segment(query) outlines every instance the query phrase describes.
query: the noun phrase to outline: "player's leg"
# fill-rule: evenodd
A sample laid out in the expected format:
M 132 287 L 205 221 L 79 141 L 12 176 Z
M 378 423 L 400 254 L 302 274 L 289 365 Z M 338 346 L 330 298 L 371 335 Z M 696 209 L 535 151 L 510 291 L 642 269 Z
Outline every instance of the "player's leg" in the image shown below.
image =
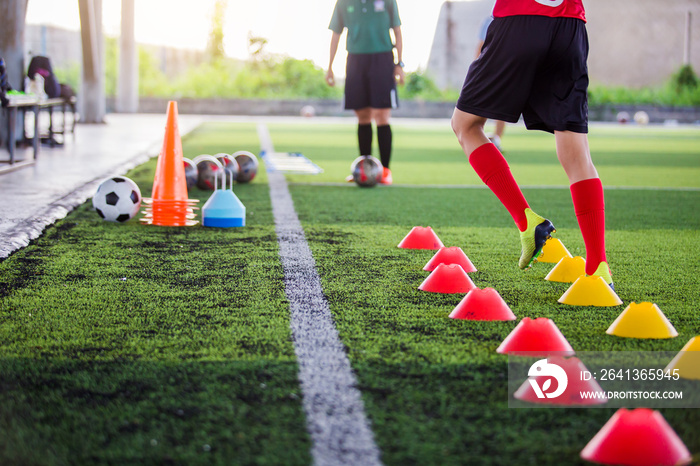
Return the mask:
M 613 286 L 611 273 L 607 262 L 605 244 L 605 208 L 603 186 L 591 158 L 586 134 L 567 131 L 556 131 L 555 135 L 558 158 L 569 179 L 572 199 L 576 215 L 586 248 L 586 267 L 585 271 L 587 275 L 597 275 L 603 277 L 608 284 Z
M 530 92 L 538 72 L 541 58 L 549 49 L 549 34 L 542 32 L 547 25 L 541 17 L 527 16 L 513 16 L 502 18 L 495 18 L 489 28 L 481 54 L 470 66 L 452 120 L 452 126 L 465 153 L 475 171 L 500 200 L 511 215 L 520 232 L 522 249 L 519 265 L 522 269 L 529 267 L 539 255 L 545 242 L 555 229 L 550 221 L 534 213 L 529 206 L 511 173 L 509 165 L 499 150 L 484 134 L 484 125 L 487 119 L 500 120 L 513 123 L 517 122 L 529 98 Z
M 370 90 L 366 83 L 365 77 L 368 72 L 370 64 L 365 54 L 348 54 L 346 65 L 346 77 L 344 93 L 344 102 L 346 110 L 353 110 L 357 118 L 358 123 L 357 132 L 359 155 L 372 155 L 372 142 L 373 138 L 372 121 L 372 109 L 370 105 Z M 352 174 L 345 179 L 349 182 L 353 181 Z
M 377 139 L 380 159 L 383 166 L 382 184 L 391 184 L 393 180 L 389 166 L 391 161 L 393 141 L 393 136 L 390 122 L 391 110 L 398 107 L 398 102 L 394 72 L 394 58 L 392 52 L 371 54 L 371 66 L 372 72 L 367 76 L 370 88 L 370 101 L 373 108 L 373 118 L 377 127 Z
M 502 138 L 505 130 L 505 125 L 506 125 L 505 121 L 500 120 L 496 120 L 495 123 L 495 135 L 499 137 L 500 138 Z
M 372 155 L 372 149 L 373 134 L 372 123 L 372 107 L 366 107 L 364 108 L 354 110 L 358 120 L 358 127 L 357 131 L 359 151 L 359 155 Z
M 572 18 L 557 18 L 552 45 L 543 65 L 543 72 L 538 77 L 523 115 L 527 127 L 554 131 L 558 158 L 568 177 L 575 211 L 586 248 L 586 274 L 602 276 L 608 284 L 612 286 L 612 279 L 606 258 L 605 241 L 605 211 L 603 187 L 591 158 L 587 137 L 588 125 L 587 100 L 588 76 L 587 64 L 588 40 L 584 21 Z
M 370 90 L 367 85 L 365 77 L 368 71 L 369 64 L 366 56 L 354 54 L 348 54 L 346 69 L 345 98 L 345 108 L 354 110 L 358 120 L 357 134 L 358 138 L 359 155 L 371 155 L 373 134 L 372 127 L 372 110 L 370 104 Z
M 375 108 L 372 113 L 377 129 L 377 139 L 381 163 L 384 167 L 383 171 L 382 184 L 392 184 L 393 181 L 390 169 L 390 164 L 392 152 L 393 138 L 392 130 L 390 124 L 391 108 Z
M 532 211 L 513 176 L 506 160 L 494 144 L 490 142 L 484 131 L 484 125 L 487 119 L 483 117 L 464 112 L 456 108 L 452 118 L 452 127 L 463 150 L 476 173 L 498 198 L 511 215 L 520 232 L 522 248 L 519 264 L 520 268 L 529 268 L 539 255 L 546 241 L 554 230 L 552 223 Z
M 451 121 L 452 128 L 465 154 L 469 157 L 472 153 L 485 144 L 491 143 L 484 131 L 484 126 L 487 120 L 487 118 L 465 112 L 455 108 Z
M 489 135 L 489 138 L 499 150 L 503 150 L 501 144 L 505 128 L 505 121 L 499 120 L 494 121 L 495 126 L 493 134 Z

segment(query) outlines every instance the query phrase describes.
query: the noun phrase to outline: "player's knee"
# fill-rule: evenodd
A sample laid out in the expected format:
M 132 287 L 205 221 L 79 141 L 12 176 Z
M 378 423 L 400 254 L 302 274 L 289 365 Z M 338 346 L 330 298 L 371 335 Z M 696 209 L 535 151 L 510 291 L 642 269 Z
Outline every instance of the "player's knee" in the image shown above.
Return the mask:
M 359 124 L 371 124 L 373 118 L 372 109 L 368 107 L 367 108 L 359 109 L 355 110 L 355 111 Z
M 476 137 L 482 132 L 487 119 L 456 110 L 454 111 L 451 121 L 451 126 L 459 141 L 466 139 L 472 136 Z
M 460 142 L 464 140 L 470 129 L 470 125 L 468 120 L 461 116 L 454 113 L 451 120 L 451 127 L 457 138 Z
M 389 109 L 374 109 L 372 113 L 372 118 L 377 126 L 384 126 L 390 124 L 391 110 Z

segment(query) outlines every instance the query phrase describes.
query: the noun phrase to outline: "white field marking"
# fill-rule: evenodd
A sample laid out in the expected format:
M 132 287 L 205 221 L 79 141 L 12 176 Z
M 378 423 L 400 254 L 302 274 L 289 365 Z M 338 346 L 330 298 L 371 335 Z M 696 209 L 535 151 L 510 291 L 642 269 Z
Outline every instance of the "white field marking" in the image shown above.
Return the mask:
M 421 185 L 415 184 L 399 184 L 395 183 L 390 186 L 377 186 L 381 189 L 391 189 L 392 187 L 411 188 L 427 188 L 450 189 L 488 189 L 487 185 L 459 185 L 447 184 L 443 185 L 433 184 L 425 184 Z M 637 190 L 660 191 L 684 191 L 695 192 L 700 191 L 699 187 L 659 187 L 637 186 L 604 186 L 604 190 Z M 344 182 L 292 182 L 291 185 L 335 186 L 353 188 L 355 184 Z M 569 186 L 559 185 L 521 185 L 520 189 L 564 189 L 569 190 Z
M 271 171 L 268 176 L 272 206 L 284 275 L 286 296 L 290 303 L 292 335 L 299 368 L 299 376 L 307 425 L 313 443 L 311 451 L 314 465 L 380 465 L 380 452 L 374 440 L 354 374 L 333 322 L 328 303 L 324 295 L 313 257 L 294 207 L 284 174 Z M 257 128 L 262 150 L 273 152 L 274 148 L 265 123 L 259 123 Z

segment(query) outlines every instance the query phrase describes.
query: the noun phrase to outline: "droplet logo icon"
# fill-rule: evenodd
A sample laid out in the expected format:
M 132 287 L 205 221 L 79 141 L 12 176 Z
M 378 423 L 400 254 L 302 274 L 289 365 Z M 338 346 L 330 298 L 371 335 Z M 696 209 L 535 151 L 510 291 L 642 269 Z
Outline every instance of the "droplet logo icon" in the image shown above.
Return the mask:
M 537 397 L 541 399 L 548 398 L 555 398 L 564 393 L 568 384 L 568 377 L 565 371 L 558 364 L 548 363 L 547 359 L 542 359 L 535 362 L 530 368 L 528 372 L 528 380 L 532 387 Z M 557 386 L 554 391 L 548 392 L 552 385 L 552 377 L 557 381 Z M 537 379 L 542 377 L 548 377 L 540 387 Z

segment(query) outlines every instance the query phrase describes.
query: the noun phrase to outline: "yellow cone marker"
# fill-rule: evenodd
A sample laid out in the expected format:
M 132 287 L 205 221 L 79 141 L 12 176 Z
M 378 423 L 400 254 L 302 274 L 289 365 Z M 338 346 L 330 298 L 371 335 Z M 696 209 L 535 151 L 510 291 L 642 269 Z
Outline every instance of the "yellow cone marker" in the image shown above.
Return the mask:
M 617 318 L 610 326 L 606 332 L 608 334 L 622 337 L 644 339 L 664 339 L 676 337 L 678 334 L 676 330 L 656 304 L 645 302 L 639 303 L 631 302 L 628 306 Z
M 672 374 L 676 371 L 682 378 L 700 380 L 700 336 L 692 337 L 664 370 Z
M 537 258 L 538 262 L 553 263 L 558 263 L 563 257 L 572 257 L 571 253 L 567 249 L 559 239 L 555 238 L 550 238 L 545 244 L 542 249 L 542 254 Z
M 579 277 L 559 299 L 558 302 L 569 305 L 588 306 L 597 306 L 601 307 L 622 305 L 622 302 L 615 292 L 611 289 L 602 277 L 598 276 L 588 276 L 584 275 Z
M 548 274 L 545 278 L 545 280 L 550 281 L 567 283 L 571 283 L 575 282 L 577 278 L 585 274 L 585 260 L 580 256 L 573 257 L 569 256 L 566 256 L 561 258 L 561 259 L 557 264 Z

